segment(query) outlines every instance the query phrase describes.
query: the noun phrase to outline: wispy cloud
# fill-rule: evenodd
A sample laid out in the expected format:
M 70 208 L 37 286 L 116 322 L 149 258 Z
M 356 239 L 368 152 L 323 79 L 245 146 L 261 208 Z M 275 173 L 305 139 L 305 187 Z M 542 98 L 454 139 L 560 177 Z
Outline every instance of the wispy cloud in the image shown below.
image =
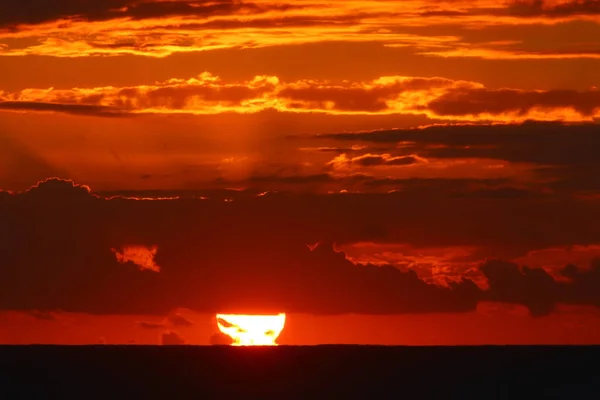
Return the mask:
M 432 47 L 450 45 L 450 51 L 443 52 L 444 56 L 477 54 L 460 45 L 460 35 L 439 35 L 435 29 L 423 30 L 420 34 L 410 33 L 408 28 L 449 26 L 481 29 L 494 26 L 537 25 L 553 25 L 574 21 L 600 22 L 599 3 L 593 0 L 583 1 L 550 0 L 544 1 L 437 1 L 433 4 L 424 0 L 364 1 L 359 0 L 326 2 L 306 0 L 290 2 L 259 0 L 241 2 L 228 0 L 211 1 L 199 0 L 114 0 L 98 3 L 81 2 L 70 0 L 49 3 L 40 0 L 26 3 L 14 2 L 0 8 L 0 39 L 31 39 L 19 44 L 7 42 L 0 46 L 0 55 L 23 55 L 32 54 L 62 57 L 77 57 L 95 55 L 118 55 L 129 54 L 162 57 L 177 53 L 241 47 L 259 47 L 279 45 L 292 45 L 330 41 L 357 42 L 375 42 L 395 46 L 409 46 L 425 52 Z M 569 55 L 587 57 L 593 54 L 582 52 Z M 490 55 L 489 49 L 483 49 L 478 53 Z M 553 57 L 567 58 L 554 53 Z M 427 54 L 438 54 L 434 49 Z

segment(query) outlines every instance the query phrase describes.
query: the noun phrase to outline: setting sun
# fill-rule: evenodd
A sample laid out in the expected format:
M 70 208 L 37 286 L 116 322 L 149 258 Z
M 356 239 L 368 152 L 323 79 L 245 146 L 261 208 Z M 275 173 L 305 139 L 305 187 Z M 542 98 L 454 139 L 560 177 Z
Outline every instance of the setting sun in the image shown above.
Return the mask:
M 283 313 L 276 315 L 245 315 L 217 314 L 217 322 L 219 330 L 233 340 L 232 346 L 277 346 L 276 340 L 285 326 L 286 315 Z

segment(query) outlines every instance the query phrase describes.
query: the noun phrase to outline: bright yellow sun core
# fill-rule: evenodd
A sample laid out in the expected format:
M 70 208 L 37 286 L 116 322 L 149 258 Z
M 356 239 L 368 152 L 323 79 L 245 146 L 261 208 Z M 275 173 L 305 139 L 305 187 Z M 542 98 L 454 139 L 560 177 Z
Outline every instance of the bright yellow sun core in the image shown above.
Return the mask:
M 283 313 L 276 315 L 249 315 L 227 314 L 217 314 L 217 322 L 219 330 L 233 340 L 232 346 L 277 346 L 276 340 L 285 326 L 286 315 Z

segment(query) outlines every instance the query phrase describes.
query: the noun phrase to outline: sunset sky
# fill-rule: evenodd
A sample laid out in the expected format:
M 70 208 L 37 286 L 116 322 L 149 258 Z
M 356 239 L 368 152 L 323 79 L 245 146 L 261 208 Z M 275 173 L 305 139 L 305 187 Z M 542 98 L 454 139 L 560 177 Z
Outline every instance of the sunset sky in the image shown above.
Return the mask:
M 600 0 L 382 0 L 378 1 L 266 0 L 7 0 L 0 3 L 0 343 L 87 343 L 206 344 L 219 342 L 215 313 L 287 313 L 287 322 L 278 342 L 282 344 L 352 343 L 369 344 L 600 343 Z

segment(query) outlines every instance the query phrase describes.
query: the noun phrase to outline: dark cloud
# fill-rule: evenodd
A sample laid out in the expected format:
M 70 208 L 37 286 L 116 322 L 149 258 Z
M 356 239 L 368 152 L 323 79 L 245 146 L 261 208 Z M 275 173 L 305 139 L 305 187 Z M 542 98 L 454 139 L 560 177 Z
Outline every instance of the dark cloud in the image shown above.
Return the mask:
M 299 150 L 308 152 L 325 153 L 336 153 L 340 154 L 345 153 L 350 153 L 354 152 L 359 151 L 363 148 L 361 147 L 357 148 L 345 147 L 326 147 L 320 146 L 322 147 L 304 147 L 299 149 Z
M 583 15 L 593 15 L 600 14 L 600 1 L 596 0 L 569 0 L 560 2 L 545 0 L 513 0 L 509 1 L 504 1 L 504 7 L 491 8 L 477 7 L 466 7 L 462 10 L 438 9 L 434 7 L 429 7 L 419 15 L 423 17 L 465 17 L 477 15 L 502 16 L 509 16 L 522 18 L 543 17 L 556 18 Z
M 173 326 L 178 327 L 189 327 L 194 326 L 194 322 L 180 314 L 172 314 L 166 318 L 166 321 Z
M 194 322 L 190 320 L 179 314 L 172 314 L 167 316 L 163 321 L 159 322 L 139 321 L 135 323 L 140 327 L 146 329 L 158 329 L 165 328 L 169 326 L 176 327 L 189 327 L 194 326 Z
M 232 29 L 265 28 L 271 28 L 275 27 L 280 28 L 326 26 L 330 25 L 339 27 L 358 24 L 362 18 L 370 17 L 374 18 L 384 13 L 358 13 L 350 15 L 338 15 L 333 19 L 331 15 L 279 16 L 273 16 L 264 18 L 240 19 L 217 19 L 201 23 L 182 24 L 175 26 L 169 26 L 170 29 L 176 28 L 183 29 L 204 30 L 217 29 L 221 30 Z M 296 5 L 292 7 L 284 5 L 281 5 L 281 10 L 285 7 L 288 9 L 301 7 Z M 318 7 L 318 4 L 312 4 L 311 7 Z
M 5 201 L 0 205 L 0 213 L 3 224 L 0 234 L 0 274 L 2 278 L 3 308 L 23 310 L 34 309 L 100 313 L 125 311 L 156 314 L 160 308 L 165 316 L 173 307 L 159 306 L 160 301 L 153 298 L 160 292 L 161 283 L 155 272 L 140 271 L 133 265 L 121 265 L 110 250 L 110 236 L 106 230 L 113 223 L 99 224 L 100 215 L 116 221 L 110 210 L 99 206 L 99 199 L 89 193 L 89 188 L 57 180 L 52 180 L 33 188 L 24 194 Z M 36 307 L 36 303 L 44 303 L 45 307 Z M 102 250 L 108 245 L 108 252 Z
M 88 189 L 63 181 L 52 180 L 11 198 L 2 207 L 4 216 L 12 216 L 5 226 L 0 253 L 3 257 L 2 274 L 3 295 L 0 307 L 7 309 L 34 309 L 76 311 L 95 313 L 167 314 L 166 310 L 183 307 L 206 312 L 237 310 L 283 310 L 322 313 L 360 312 L 365 313 L 383 313 L 463 311 L 475 308 L 474 299 L 468 293 L 477 289 L 472 282 L 464 282 L 451 289 L 428 285 L 412 273 L 404 273 L 391 267 L 357 266 L 327 245 L 310 251 L 303 240 L 271 240 L 272 229 L 259 233 L 253 225 L 257 214 L 242 212 L 249 220 L 231 225 L 226 221 L 231 203 L 195 200 L 187 206 L 185 215 L 172 208 L 177 202 L 166 201 L 106 200 L 91 195 Z M 109 249 L 123 241 L 141 244 L 158 243 L 157 261 L 162 267 L 161 272 L 141 271 L 133 265 L 120 264 Z M 146 215 L 158 212 L 162 217 L 150 225 Z M 221 216 L 211 223 L 201 216 L 211 209 L 210 214 Z M 254 230 L 255 240 L 248 240 L 248 229 Z M 241 207 L 251 206 L 257 197 L 253 197 Z M 169 209 L 179 216 L 166 217 Z M 251 268 L 242 260 L 252 260 Z M 26 246 L 27 252 L 14 251 Z M 271 224 L 276 221 L 266 220 L 261 224 Z M 227 226 L 238 227 L 232 232 Z M 157 206 L 165 210 L 152 211 Z
M 600 125 L 596 123 L 582 124 L 567 124 L 555 122 L 530 122 L 520 124 L 431 126 L 421 129 L 404 129 L 367 132 L 318 135 L 312 138 L 333 142 L 348 141 L 355 143 L 375 143 L 388 146 L 387 150 L 398 156 L 409 152 L 427 158 L 458 159 L 480 158 L 501 160 L 516 163 L 538 164 L 535 172 L 546 186 L 558 190 L 600 190 L 600 160 L 595 151 L 600 135 Z
M 166 326 L 162 323 L 158 323 L 145 321 L 139 321 L 135 324 L 144 329 L 160 329 L 165 327 Z
M 116 117 L 123 116 L 128 114 L 122 110 L 112 107 L 108 107 L 96 105 L 78 104 L 47 103 L 43 102 L 17 101 L 4 101 L 0 103 L 0 110 L 13 111 L 28 111 L 51 112 L 59 112 L 80 115 L 111 117 Z
M 589 269 L 580 269 L 573 265 L 566 266 L 560 273 L 572 281 L 569 284 L 564 286 L 565 295 L 559 301 L 571 304 L 590 304 L 600 308 L 600 297 L 598 294 L 598 287 L 600 287 L 600 259 L 593 260 Z
M 161 344 L 164 345 L 181 345 L 185 344 L 185 340 L 184 339 L 181 335 L 174 331 L 168 330 L 170 331 L 163 332 L 161 335 Z
M 109 0 L 101 1 L 55 0 L 51 2 L 42 0 L 23 0 L 21 1 L 5 1 L 0 4 L 0 27 L 12 27 L 22 24 L 35 24 L 64 19 L 73 20 L 100 21 L 119 18 L 144 19 L 174 16 L 203 17 L 231 15 L 255 15 L 272 11 L 283 11 L 304 7 L 290 2 L 254 3 L 250 1 L 222 0 L 171 0 L 167 1 L 151 0 Z M 474 15 L 507 15 L 526 18 L 533 17 L 564 17 L 580 15 L 594 15 L 600 13 L 600 3 L 596 0 L 586 0 L 568 1 L 558 4 L 542 0 L 521 0 L 509 2 L 506 7 L 494 8 L 480 8 L 467 6 L 460 10 L 437 9 L 433 7 L 428 7 L 418 14 L 422 17 L 456 17 Z M 364 13 L 343 16 L 323 18 L 322 23 L 340 23 L 357 22 L 366 17 L 388 16 L 389 13 L 378 12 Z M 293 19 L 288 22 L 286 18 L 276 22 L 279 26 L 313 25 L 319 21 L 319 15 L 297 21 Z M 214 28 L 228 28 L 230 23 L 233 27 L 241 26 L 234 21 L 228 22 L 215 21 Z M 315 3 L 312 7 L 318 7 Z
M 471 14 L 470 13 L 466 11 L 448 10 L 431 10 L 429 11 L 425 11 L 420 13 L 419 15 L 423 17 L 463 17 L 468 16 Z
M 1 196 L 0 218 L 3 222 L 0 232 L 0 308 L 6 310 L 27 310 L 81 312 L 96 314 L 138 314 L 171 315 L 162 325 L 181 326 L 190 325 L 171 312 L 181 306 L 199 312 L 301 312 L 321 314 L 350 313 L 380 314 L 473 311 L 480 299 L 519 303 L 528 306 L 536 316 L 548 313 L 555 302 L 598 305 L 598 297 L 591 284 L 598 276 L 597 267 L 590 272 L 566 269 L 573 282 L 557 284 L 540 270 L 515 270 L 515 266 L 487 264 L 480 269 L 491 285 L 486 293 L 469 280 L 459 280 L 445 287 L 425 283 L 413 271 L 403 272 L 391 266 L 355 265 L 329 243 L 410 243 L 415 247 L 475 246 L 491 256 L 514 258 L 533 249 L 598 242 L 600 210 L 596 202 L 513 196 L 481 199 L 423 195 L 417 193 L 320 195 L 273 194 L 268 196 L 241 195 L 232 202 L 224 202 L 223 198 L 166 200 L 155 201 L 115 198 L 108 200 L 91 193 L 89 188 L 68 181 L 50 180 L 20 194 Z M 156 261 L 161 267 L 160 272 L 141 270 L 134 265 L 119 263 L 111 249 L 125 245 L 157 246 Z M 323 241 L 311 249 L 306 245 Z
M 0 6 L 0 26 L 23 24 L 34 24 L 58 19 L 79 17 L 80 18 L 95 19 L 108 14 L 109 10 L 122 8 L 128 6 L 137 2 L 137 0 L 109 0 L 100 2 L 94 1 L 62 0 L 57 0 L 52 2 L 41 0 L 24 0 L 22 1 L 3 1 Z
M 495 190 L 516 189 L 536 195 L 544 194 L 540 188 L 531 185 L 527 187 L 518 187 L 517 183 L 505 178 L 488 179 L 466 178 L 400 178 L 377 176 L 364 173 L 338 173 L 334 171 L 315 174 L 252 174 L 244 180 L 229 180 L 221 179 L 211 182 L 216 187 L 232 187 L 245 188 L 245 191 L 225 192 L 221 194 L 235 200 L 239 195 L 258 194 L 266 191 L 284 193 L 318 193 L 355 192 L 386 193 L 392 191 L 403 191 L 401 192 L 440 194 L 463 197 L 468 196 L 485 196 Z M 380 164 L 384 166 L 401 166 L 404 164 Z M 180 193 L 184 197 L 192 197 L 191 193 Z M 211 196 L 210 191 L 203 191 L 203 196 Z M 333 167 L 330 162 L 327 168 L 331 171 Z M 365 167 L 371 167 L 376 165 L 371 164 Z M 405 157 L 399 157 L 405 162 Z
M 569 283 L 556 280 L 544 270 L 539 268 L 529 268 L 525 266 L 521 268 L 516 264 L 494 260 L 487 262 L 480 268 L 490 284 L 490 289 L 484 293 L 489 300 L 526 305 L 532 316 L 544 316 L 553 312 L 557 304 L 585 304 L 600 307 L 600 296 L 597 290 L 600 284 L 600 260 L 593 260 L 589 269 L 580 269 L 573 265 L 566 266 L 559 273 L 570 279 Z
M 226 335 L 220 332 L 212 334 L 209 339 L 209 343 L 212 345 L 230 345 L 234 343 L 233 339 Z
M 396 157 L 388 159 L 379 155 L 368 155 L 363 157 L 359 157 L 357 161 L 359 165 L 366 166 L 378 166 L 382 165 L 391 166 L 398 166 L 411 165 L 419 163 L 419 159 L 414 156 L 406 156 Z
M 223 327 L 228 329 L 234 327 L 234 325 L 226 320 L 222 318 L 217 318 L 217 320 L 218 324 L 223 326 Z M 242 330 L 240 330 L 242 329 L 238 327 L 238 331 L 240 331 L 246 332 Z
M 533 269 L 526 267 L 520 269 L 519 266 L 513 263 L 498 261 L 488 261 L 481 268 L 481 270 L 489 282 L 490 288 L 486 293 L 489 300 L 518 304 L 522 304 L 528 307 L 532 315 L 537 316 L 546 315 L 553 311 L 558 298 L 558 282 L 542 269 Z
M 540 122 L 528 121 L 521 124 L 479 124 L 437 125 L 416 129 L 402 129 L 352 133 L 326 134 L 313 136 L 313 138 L 326 140 L 386 144 L 391 148 L 396 148 L 399 143 L 404 151 L 415 151 L 426 157 L 439 158 L 487 158 L 505 160 L 515 162 L 527 162 L 545 165 L 564 165 L 600 163 L 593 149 L 600 133 L 600 124 L 567 124 L 555 122 Z
M 591 15 L 600 14 L 600 1 L 596 0 L 581 0 L 567 1 L 560 3 L 553 2 L 545 0 L 520 0 L 511 2 L 503 13 L 515 16 L 524 17 L 537 17 L 541 16 L 552 17 L 563 17 L 577 15 Z
M 168 1 L 148 0 L 111 0 L 101 1 L 57 0 L 51 2 L 43 0 L 24 0 L 22 1 L 5 1 L 0 6 L 0 26 L 13 26 L 21 24 L 35 24 L 62 19 L 95 21 L 122 18 L 143 19 L 173 16 L 194 16 L 205 17 L 240 13 L 249 14 L 257 14 L 273 10 L 284 10 L 292 8 L 299 8 L 299 6 L 290 4 L 260 4 L 231 0 L 172 0 Z
M 463 88 L 452 90 L 438 97 L 430 102 L 422 109 L 427 109 L 439 116 L 462 116 L 488 114 L 495 115 L 507 113 L 517 113 L 524 116 L 535 108 L 547 109 L 574 109 L 582 115 L 590 117 L 594 115 L 594 111 L 600 108 L 600 91 L 551 90 L 547 91 L 529 91 L 514 89 L 486 89 Z

